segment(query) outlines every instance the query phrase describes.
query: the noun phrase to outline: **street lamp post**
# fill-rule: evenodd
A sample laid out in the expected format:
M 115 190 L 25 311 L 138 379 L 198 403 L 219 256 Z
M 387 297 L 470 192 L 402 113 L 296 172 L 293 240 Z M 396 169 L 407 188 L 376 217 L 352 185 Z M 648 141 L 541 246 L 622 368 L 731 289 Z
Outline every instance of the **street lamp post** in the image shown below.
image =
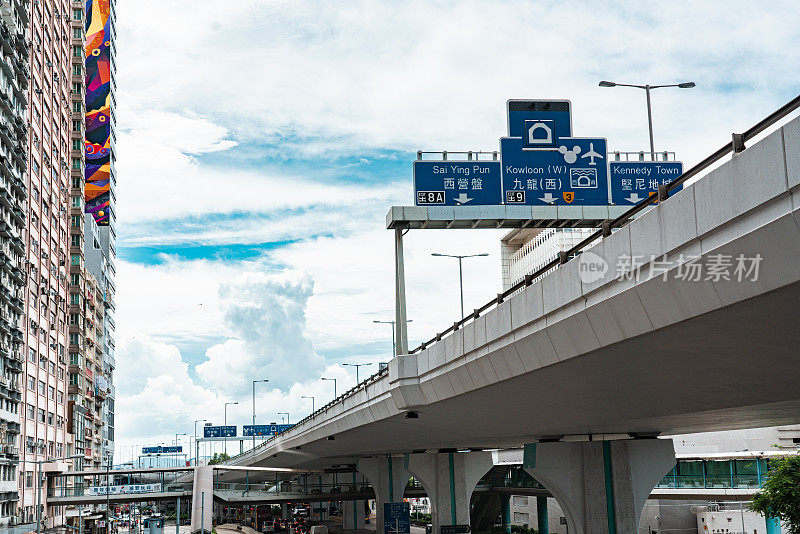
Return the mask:
M 461 318 L 465 317 L 464 316 L 464 309 L 463 286 L 463 279 L 462 260 L 466 258 L 488 256 L 488 253 L 484 253 L 468 255 L 453 255 L 438 253 L 433 253 L 430 255 L 437 257 L 447 257 L 454 258 L 458 259 L 459 269 L 460 294 L 461 310 Z
M 39 460 L 29 461 L 29 463 L 37 463 L 37 501 L 36 514 L 37 520 L 36 533 L 41 534 L 41 492 L 43 481 L 42 464 L 45 463 L 61 460 L 75 459 L 82 458 L 84 455 L 76 454 L 77 455 Z
M 253 424 L 252 433 L 252 449 L 254 450 L 256 445 L 255 442 L 256 433 L 255 428 L 256 420 L 255 409 L 256 411 L 255 398 L 255 385 L 257 382 L 261 382 L 265 383 L 270 381 L 267 379 L 262 379 L 258 380 L 252 380 L 252 426 Z
M 287 425 L 290 424 L 289 421 L 289 412 L 278 412 L 278 415 L 286 415 L 286 423 Z
M 227 427 L 227 406 L 230 405 L 237 405 L 238 401 L 236 402 L 229 402 L 224 404 L 224 427 Z M 223 436 L 224 440 L 224 454 L 227 455 L 227 436 Z
M 312 403 L 312 413 L 316 412 L 315 411 L 315 397 L 313 396 L 301 396 L 301 398 L 307 399 L 311 399 Z
M 647 112 L 648 118 L 649 133 L 651 160 L 655 161 L 654 139 L 653 132 L 651 105 L 651 98 L 650 93 L 652 89 L 671 87 L 684 88 L 692 88 L 697 85 L 693 82 L 684 82 L 676 84 L 648 85 L 625 84 L 607 81 L 598 82 L 600 87 L 630 87 L 644 89 L 646 93 Z
M 179 433 L 181 434 L 176 433 L 175 447 L 177 448 L 179 445 L 179 440 L 178 436 L 186 436 L 189 434 L 185 433 Z M 178 456 L 177 455 L 176 457 L 176 467 L 179 462 L 178 460 Z M 178 453 L 178 451 L 176 449 L 176 456 Z
M 195 455 L 195 466 L 199 465 L 199 444 L 197 440 L 197 431 L 196 426 L 197 422 L 203 422 L 207 421 L 206 419 L 203 419 L 199 420 L 195 420 L 194 423 L 194 437 L 196 454 Z
M 322 377 L 321 380 L 333 381 L 334 389 L 334 399 L 337 398 L 336 385 L 336 379 L 334 378 L 328 378 Z
M 368 363 L 364 363 L 356 364 L 348 363 L 344 363 L 341 365 L 346 366 L 355 367 L 356 370 L 357 384 L 360 383 L 359 380 L 359 368 L 362 366 L 369 366 L 373 364 L 372 362 Z M 394 333 L 394 328 L 393 331 Z
M 392 352 L 392 357 L 396 356 L 395 328 L 396 321 L 373 320 L 373 323 L 386 324 L 390 324 L 392 328 L 392 343 L 393 347 Z M 413 322 L 413 320 L 409 319 L 405 322 L 408 323 Z

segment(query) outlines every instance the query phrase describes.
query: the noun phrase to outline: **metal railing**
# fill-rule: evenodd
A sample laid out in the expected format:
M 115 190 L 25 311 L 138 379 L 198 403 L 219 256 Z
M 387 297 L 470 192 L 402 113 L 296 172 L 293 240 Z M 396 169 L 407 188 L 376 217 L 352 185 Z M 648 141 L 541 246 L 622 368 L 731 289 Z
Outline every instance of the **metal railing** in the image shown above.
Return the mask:
M 741 134 L 733 134 L 731 141 L 667 184 L 660 185 L 658 190 L 641 201 L 613 220 L 605 221 L 600 229 L 531 274 L 496 297 L 443 331 L 438 333 L 431 339 L 410 350 L 408 354 L 413 354 L 442 339 L 445 335 L 454 332 L 470 321 L 478 318 L 484 313 L 518 291 L 531 285 L 534 280 L 556 267 L 563 264 L 599 238 L 609 236 L 612 230 L 621 227 L 653 203 L 667 198 L 671 192 L 730 153 L 737 153 L 743 151 L 747 142 L 800 107 L 800 94 Z M 233 460 L 251 454 L 258 449 L 266 447 L 284 433 L 289 432 L 326 412 L 335 405 L 388 374 L 388 368 L 383 368 L 374 374 L 304 418 L 291 428 L 273 436 L 252 449 L 231 458 Z M 472 154 L 496 154 L 496 152 L 445 152 L 428 152 L 418 151 L 417 156 L 421 160 L 424 154 Z
M 417 151 L 417 161 L 498 161 L 498 151 Z M 435 155 L 440 157 L 442 159 L 425 159 L 425 155 Z M 491 158 L 480 159 L 482 156 L 491 156 Z M 455 156 L 460 159 L 451 159 L 452 156 Z
M 606 154 L 610 157 L 608 161 L 625 162 L 668 162 L 676 160 L 676 153 L 671 151 L 665 151 L 653 153 L 642 151 L 613 151 Z
M 475 309 L 473 313 L 457 321 L 451 326 L 409 352 L 411 354 L 421 351 L 431 344 L 441 340 L 443 336 L 456 331 L 468 322 L 478 318 L 485 312 L 497 305 L 501 304 L 504 300 L 518 291 L 531 285 L 533 281 L 555 267 L 565 263 L 599 238 L 608 237 L 613 229 L 620 228 L 653 203 L 667 198 L 671 192 L 730 153 L 737 153 L 745 150 L 745 143 L 800 107 L 800 96 L 798 96 L 741 134 L 733 134 L 731 141 L 669 183 L 659 186 L 659 190 L 641 201 L 613 220 L 605 221 L 600 229 L 533 273 L 525 276 L 524 280 L 514 285 L 481 307 Z
M 754 475 L 735 475 L 668 475 L 655 487 L 663 489 L 690 489 L 694 488 L 707 489 L 727 488 L 728 489 L 756 489 L 760 487 L 763 482 L 762 476 Z

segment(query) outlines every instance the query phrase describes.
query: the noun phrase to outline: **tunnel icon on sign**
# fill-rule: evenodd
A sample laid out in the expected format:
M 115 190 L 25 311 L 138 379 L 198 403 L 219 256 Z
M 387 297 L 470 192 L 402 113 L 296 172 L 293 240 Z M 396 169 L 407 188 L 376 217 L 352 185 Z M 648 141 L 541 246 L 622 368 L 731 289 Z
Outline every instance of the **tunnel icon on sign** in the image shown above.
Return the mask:
M 531 147 L 553 146 L 556 141 L 554 133 L 554 120 L 527 120 L 525 122 L 527 135 L 525 141 L 526 146 Z
M 593 168 L 570 168 L 570 187 L 579 189 L 596 188 L 598 187 L 598 177 L 597 170 Z

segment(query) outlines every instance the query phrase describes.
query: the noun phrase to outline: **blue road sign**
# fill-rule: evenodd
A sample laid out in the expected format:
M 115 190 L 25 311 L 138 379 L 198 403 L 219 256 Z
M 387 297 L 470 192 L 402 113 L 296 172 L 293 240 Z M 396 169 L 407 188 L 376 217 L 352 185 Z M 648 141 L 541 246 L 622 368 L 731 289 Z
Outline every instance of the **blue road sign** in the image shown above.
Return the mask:
M 182 453 L 182 446 L 158 446 L 154 447 L 142 447 L 142 454 L 157 454 Z
M 551 142 L 553 137 L 568 137 L 572 136 L 571 115 L 571 103 L 567 100 L 507 100 L 508 136 L 523 138 L 532 133 L 534 139 L 538 138 L 546 140 L 547 136 L 547 130 L 549 127 Z M 534 128 L 531 133 L 531 127 L 537 123 L 542 123 L 546 128 Z
M 386 534 L 410 534 L 410 506 L 408 502 L 389 502 L 384 504 L 384 530 Z
M 283 424 L 274 424 L 270 425 L 243 425 L 243 436 L 248 437 L 253 437 L 253 430 L 255 427 L 255 436 L 270 436 L 278 434 L 290 428 L 295 425 Z
M 531 145 L 526 138 L 502 138 L 500 141 L 504 198 L 505 204 L 546 205 L 607 205 L 609 200 L 607 152 L 607 144 L 605 138 L 585 138 L 552 136 L 555 140 L 551 148 L 527 148 Z
M 499 161 L 415 161 L 413 166 L 415 205 L 422 206 L 493 205 L 502 204 L 501 172 Z
M 630 205 L 635 204 L 647 197 L 651 193 L 657 191 L 659 185 L 668 183 L 683 174 L 683 164 L 679 162 L 624 161 L 611 161 L 609 165 L 609 174 L 612 196 L 612 203 L 619 205 Z M 682 189 L 682 185 L 669 193 L 672 194 Z
M 204 438 L 223 437 L 235 437 L 237 434 L 236 429 L 237 431 L 237 426 L 207 426 L 203 428 L 204 432 Z

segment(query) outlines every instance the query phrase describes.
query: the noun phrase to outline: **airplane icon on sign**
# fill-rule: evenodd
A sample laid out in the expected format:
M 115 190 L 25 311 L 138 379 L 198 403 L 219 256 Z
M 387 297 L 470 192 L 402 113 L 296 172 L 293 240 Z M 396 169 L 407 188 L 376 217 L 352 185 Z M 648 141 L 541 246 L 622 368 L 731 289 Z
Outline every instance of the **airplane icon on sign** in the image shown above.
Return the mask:
M 580 156 L 581 159 L 589 157 L 590 159 L 589 165 L 596 166 L 595 158 L 604 158 L 604 156 L 596 152 L 593 147 L 593 143 L 590 143 L 590 150 L 584 154 Z

